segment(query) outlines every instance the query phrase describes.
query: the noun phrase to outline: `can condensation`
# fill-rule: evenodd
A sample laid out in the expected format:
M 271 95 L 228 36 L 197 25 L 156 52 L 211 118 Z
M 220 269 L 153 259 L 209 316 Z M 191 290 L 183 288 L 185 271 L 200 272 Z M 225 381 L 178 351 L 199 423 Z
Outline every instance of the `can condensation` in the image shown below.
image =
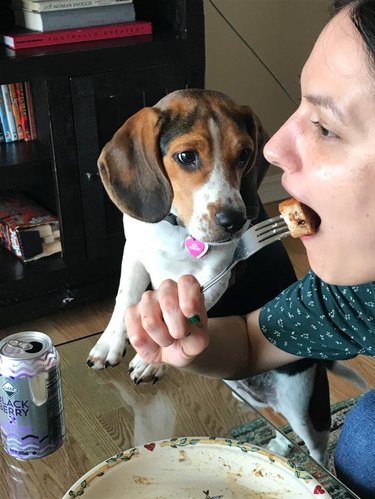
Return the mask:
M 43 457 L 55 451 L 63 442 L 65 431 L 59 357 L 58 353 L 49 337 L 43 333 L 30 331 L 13 334 L 0 341 L 0 427 L 2 444 L 7 453 L 19 459 L 33 459 Z

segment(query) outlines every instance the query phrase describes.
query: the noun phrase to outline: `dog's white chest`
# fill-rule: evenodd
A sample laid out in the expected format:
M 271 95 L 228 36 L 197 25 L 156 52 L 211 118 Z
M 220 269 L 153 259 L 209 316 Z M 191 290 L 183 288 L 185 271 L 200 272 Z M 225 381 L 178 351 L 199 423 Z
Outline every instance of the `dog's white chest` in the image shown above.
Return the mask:
M 143 223 L 126 217 L 124 223 L 128 249 L 137 260 L 141 261 L 149 274 L 152 286 L 155 290 L 165 278 L 178 280 L 181 275 L 188 274 L 194 275 L 202 285 L 226 266 L 231 260 L 236 243 L 209 247 L 205 255 L 201 258 L 196 258 L 189 253 L 185 246 L 187 234 L 185 229 L 165 222 L 154 224 Z

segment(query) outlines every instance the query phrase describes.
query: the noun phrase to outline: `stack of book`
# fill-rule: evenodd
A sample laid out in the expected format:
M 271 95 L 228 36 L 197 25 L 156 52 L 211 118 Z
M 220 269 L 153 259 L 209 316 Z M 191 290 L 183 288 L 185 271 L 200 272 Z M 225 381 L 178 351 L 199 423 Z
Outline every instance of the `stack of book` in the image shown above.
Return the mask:
M 147 21 L 136 21 L 135 9 L 132 0 L 12 0 L 12 5 L 16 25 L 22 28 L 3 35 L 3 42 L 8 46 L 14 49 L 39 47 L 53 45 L 119 38 L 131 36 L 148 35 L 152 33 L 152 24 Z
M 12 142 L 21 140 L 28 141 L 37 139 L 37 134 L 34 109 L 32 92 L 30 82 L 16 82 L 18 83 L 1 84 L 0 89 L 0 142 Z
M 135 10 L 132 0 L 33 0 L 12 0 L 12 7 L 14 11 L 16 25 L 41 32 L 66 29 L 79 28 L 135 21 Z

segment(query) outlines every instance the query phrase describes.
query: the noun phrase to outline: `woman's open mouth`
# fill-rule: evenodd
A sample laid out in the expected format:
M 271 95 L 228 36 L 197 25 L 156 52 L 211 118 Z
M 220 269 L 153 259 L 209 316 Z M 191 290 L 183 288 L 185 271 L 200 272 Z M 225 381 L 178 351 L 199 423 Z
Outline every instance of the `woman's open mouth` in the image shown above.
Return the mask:
M 303 203 L 301 203 L 307 216 L 308 221 L 312 227 L 315 232 L 317 232 L 321 223 L 321 219 L 319 215 L 309 206 Z
M 289 198 L 279 204 L 279 210 L 288 227 L 292 237 L 297 238 L 314 235 L 318 230 L 321 223 L 321 218 L 312 208 L 294 198 Z

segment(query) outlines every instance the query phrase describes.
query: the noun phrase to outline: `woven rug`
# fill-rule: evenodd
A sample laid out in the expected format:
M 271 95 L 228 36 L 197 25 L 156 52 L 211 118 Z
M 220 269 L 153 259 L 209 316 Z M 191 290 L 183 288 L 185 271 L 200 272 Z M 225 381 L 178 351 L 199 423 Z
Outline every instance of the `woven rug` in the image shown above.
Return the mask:
M 275 436 L 275 430 L 261 418 L 254 420 L 234 428 L 229 433 L 232 438 L 243 442 L 250 442 L 257 445 L 266 447 L 269 441 Z M 358 397 L 339 402 L 331 406 L 332 421 L 329 440 L 328 449 L 329 458 L 327 467 L 334 476 L 335 472 L 333 460 L 334 450 L 347 412 L 351 409 L 358 399 Z M 324 473 L 313 471 L 307 459 L 301 459 L 300 455 L 292 450 L 288 458 L 298 465 L 306 471 L 311 473 L 331 495 L 335 499 L 343 499 L 349 497 L 346 493 L 329 483 Z M 289 425 L 285 425 L 280 428 L 292 441 L 297 443 L 301 447 L 306 450 L 304 443 L 296 433 L 295 434 Z

